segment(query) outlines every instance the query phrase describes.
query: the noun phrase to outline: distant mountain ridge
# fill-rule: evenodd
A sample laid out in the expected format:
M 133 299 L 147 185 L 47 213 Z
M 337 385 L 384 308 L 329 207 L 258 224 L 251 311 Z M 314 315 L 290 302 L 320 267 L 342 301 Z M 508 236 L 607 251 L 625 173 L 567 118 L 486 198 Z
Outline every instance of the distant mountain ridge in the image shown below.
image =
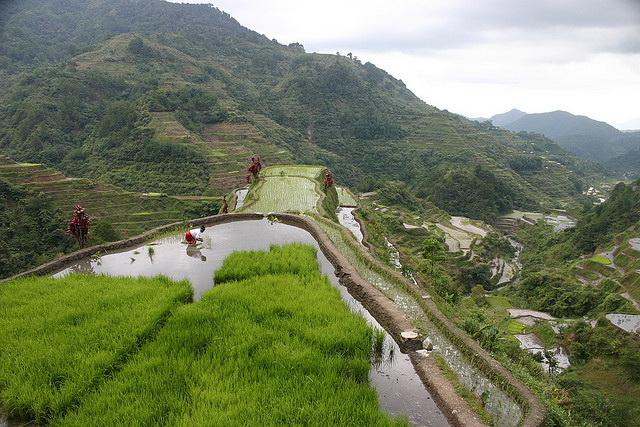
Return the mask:
M 494 124 L 492 125 L 503 127 L 508 124 L 512 123 L 518 120 L 527 115 L 528 114 L 520 110 L 514 108 L 508 112 L 492 116 L 489 120 Z
M 515 121 L 500 125 L 494 122 L 494 124 L 516 132 L 523 131 L 529 131 L 532 129 L 552 139 L 569 135 L 590 135 L 605 138 L 611 138 L 619 136 L 623 133 L 607 123 L 591 119 L 585 116 L 574 115 L 565 111 L 558 110 L 553 112 L 530 114 L 524 114 Z
M 542 113 L 528 114 L 516 109 L 512 110 L 506 113 L 494 115 L 489 120 L 493 125 L 516 132 L 533 132 L 541 134 L 553 140 L 566 149 L 585 159 L 603 163 L 632 151 L 640 149 L 640 132 L 623 132 L 604 122 L 595 120 L 585 116 L 575 115 L 565 111 L 557 111 Z

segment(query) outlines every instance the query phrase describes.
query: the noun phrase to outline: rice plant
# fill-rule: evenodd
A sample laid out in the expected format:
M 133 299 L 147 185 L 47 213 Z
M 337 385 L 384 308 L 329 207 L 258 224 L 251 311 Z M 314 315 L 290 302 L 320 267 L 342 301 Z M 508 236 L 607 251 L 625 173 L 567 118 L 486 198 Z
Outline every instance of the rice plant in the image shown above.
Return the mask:
M 230 279 L 208 291 L 199 302 L 179 308 L 152 342 L 148 344 L 114 377 L 80 403 L 76 410 L 52 421 L 51 425 L 160 425 L 181 426 L 206 425 L 407 425 L 405 420 L 392 419 L 379 410 L 376 393 L 368 384 L 369 360 L 373 332 L 362 317 L 353 314 L 342 301 L 338 291 L 317 270 L 315 274 L 305 273 L 257 274 L 255 266 L 263 260 L 268 264 L 272 261 L 267 252 L 245 252 L 234 256 L 233 265 L 242 257 L 247 265 L 246 279 L 235 281 Z M 280 257 L 289 252 L 271 248 Z M 227 260 L 221 269 L 237 270 L 236 266 L 228 267 Z M 307 271 L 301 267 L 293 267 L 294 272 Z
M 342 206 L 357 206 L 358 204 L 357 200 L 354 197 L 346 188 L 342 187 L 336 187 L 337 195 L 338 193 L 339 205 Z
M 269 274 L 291 273 L 298 274 L 318 274 L 319 269 L 316 254 L 316 249 L 312 246 L 299 243 L 293 243 L 284 246 L 270 245 L 270 251 L 253 251 L 235 252 L 226 258 L 222 267 L 215 272 L 214 279 L 216 284 L 247 279 L 251 277 Z
M 307 178 L 290 176 L 282 177 L 278 176 L 265 178 L 264 183 L 257 189 L 258 197 L 256 201 L 244 207 L 242 211 L 266 212 L 285 212 L 289 211 L 304 212 L 317 212 L 317 204 L 320 199 L 320 195 L 316 189 L 316 182 Z
M 60 279 L 35 277 L 11 281 L 0 285 L 0 398 L 8 416 L 33 419 L 40 421 L 62 413 L 77 401 L 106 374 L 112 371 L 146 339 L 156 331 L 160 322 L 177 306 L 191 299 L 192 290 L 188 281 L 174 282 L 164 277 L 148 278 L 116 278 L 88 275 L 70 275 Z
M 321 166 L 294 165 L 296 166 L 273 166 L 265 168 L 262 172 L 262 176 L 295 176 L 304 177 L 310 179 L 316 179 L 318 176 L 325 168 Z

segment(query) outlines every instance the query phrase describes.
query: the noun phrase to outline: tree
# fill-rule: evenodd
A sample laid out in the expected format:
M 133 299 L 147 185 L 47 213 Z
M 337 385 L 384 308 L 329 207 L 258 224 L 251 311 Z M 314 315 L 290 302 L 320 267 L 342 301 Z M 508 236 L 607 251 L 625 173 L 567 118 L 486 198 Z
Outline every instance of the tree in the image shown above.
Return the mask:
M 471 289 L 471 296 L 475 303 L 475 304 L 479 306 L 486 305 L 485 289 L 482 285 L 478 284 Z
M 445 251 L 442 243 L 437 240 L 433 238 L 428 238 L 423 243 L 423 250 L 421 254 L 430 264 L 430 274 L 433 274 L 436 263 L 442 261 L 446 259 Z
M 254 180 L 258 179 L 259 172 L 261 171 L 262 167 L 261 161 L 259 157 L 255 156 L 251 158 L 252 164 L 251 166 L 247 168 L 247 171 L 251 173 L 250 174 L 246 176 L 247 183 L 251 183 Z
M 68 224 L 68 227 L 65 233 L 73 235 L 80 248 L 83 248 L 86 244 L 88 236 L 89 228 L 91 221 L 86 213 L 84 208 L 79 205 L 75 205 L 74 210 L 74 215 L 72 219 Z
M 323 185 L 325 190 L 333 186 L 334 182 L 333 177 L 331 173 L 331 171 L 327 171 L 327 172 L 324 179 Z
M 223 201 L 222 212 L 223 214 L 227 214 L 229 210 L 229 205 L 227 200 L 226 195 L 223 195 Z

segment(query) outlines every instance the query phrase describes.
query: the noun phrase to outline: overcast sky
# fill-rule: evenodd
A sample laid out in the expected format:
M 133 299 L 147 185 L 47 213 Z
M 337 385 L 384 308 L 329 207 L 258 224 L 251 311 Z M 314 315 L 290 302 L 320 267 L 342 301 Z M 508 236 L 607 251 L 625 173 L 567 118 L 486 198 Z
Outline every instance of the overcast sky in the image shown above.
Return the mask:
M 618 127 L 633 119 L 639 119 L 636 129 L 640 127 L 640 0 L 325 0 L 321 2 L 298 0 L 170 0 L 181 3 L 209 3 L 228 13 L 243 25 L 283 44 L 298 42 L 304 45 L 307 52 L 353 54 L 363 62 L 371 62 L 404 82 L 408 88 L 428 104 L 471 117 L 487 117 L 516 108 L 529 113 L 563 110 L 607 122 Z

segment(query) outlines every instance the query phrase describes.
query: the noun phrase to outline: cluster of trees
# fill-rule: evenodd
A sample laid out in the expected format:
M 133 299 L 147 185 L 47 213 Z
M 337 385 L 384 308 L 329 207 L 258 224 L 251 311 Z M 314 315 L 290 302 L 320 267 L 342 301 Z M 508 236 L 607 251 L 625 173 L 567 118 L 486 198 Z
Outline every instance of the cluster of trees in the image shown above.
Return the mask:
M 59 165 L 64 171 L 73 176 L 81 176 L 118 185 L 133 190 L 188 194 L 200 193 L 208 184 L 208 167 L 204 154 L 198 146 L 186 144 L 178 144 L 156 138 L 153 130 L 148 127 L 149 118 L 135 103 L 128 101 L 118 101 L 111 104 L 81 147 L 69 153 Z
M 446 211 L 453 215 L 462 215 L 483 220 L 491 220 L 500 215 L 509 212 L 515 207 L 529 206 L 530 200 L 523 200 L 523 196 L 516 193 L 513 188 L 497 177 L 490 171 L 479 165 L 464 167 L 440 167 L 430 173 L 421 180 L 422 184 L 417 194 L 430 200 Z
M 625 310 L 630 307 L 630 302 L 619 295 L 616 290 L 595 288 L 591 286 L 583 286 L 567 275 L 551 271 L 542 271 L 530 275 L 521 280 L 516 287 L 509 291 L 509 295 L 516 301 L 520 301 L 522 305 L 537 310 L 547 312 L 557 317 L 577 317 L 605 312 Z
M 196 122 L 200 125 L 220 120 L 224 114 L 215 109 L 218 101 L 211 93 L 203 89 L 192 87 L 170 90 L 138 91 L 135 84 L 126 83 L 120 78 L 89 71 L 52 70 L 40 70 L 25 76 L 0 109 L 0 150 L 18 160 L 42 163 L 63 171 L 68 175 L 86 177 L 126 187 L 131 190 L 194 194 L 202 192 L 208 184 L 207 166 L 201 149 L 195 146 L 165 141 L 155 137 L 155 131 L 149 127 L 148 108 L 156 108 L 160 111 L 175 109 L 185 117 L 185 124 Z M 123 96 L 130 99 L 117 100 Z
M 97 0 L 89 2 L 82 0 L 57 0 L 51 1 L 21 0 L 2 3 L 2 42 L 0 46 L 0 62 L 5 68 L 18 69 L 57 62 L 69 55 L 78 55 L 90 46 L 113 34 L 132 32 L 161 33 L 187 33 L 193 41 L 187 43 L 183 40 L 174 47 L 191 48 L 189 53 L 196 54 L 198 43 L 221 47 L 220 39 L 232 36 L 243 28 L 227 14 L 207 5 L 180 5 L 160 0 Z M 254 43 L 266 43 L 269 39 L 244 29 Z
M 584 215 L 580 219 L 572 233 L 572 240 L 583 252 L 592 252 L 600 245 L 610 240 L 615 235 L 640 221 L 640 179 L 631 184 L 620 183 L 616 185 L 607 201 L 603 204 L 594 206 Z
M 72 240 L 65 235 L 66 218 L 43 193 L 37 194 L 21 187 L 0 179 L 0 278 L 4 278 L 25 270 L 33 266 L 49 260 L 56 254 L 65 253 L 73 247 Z

